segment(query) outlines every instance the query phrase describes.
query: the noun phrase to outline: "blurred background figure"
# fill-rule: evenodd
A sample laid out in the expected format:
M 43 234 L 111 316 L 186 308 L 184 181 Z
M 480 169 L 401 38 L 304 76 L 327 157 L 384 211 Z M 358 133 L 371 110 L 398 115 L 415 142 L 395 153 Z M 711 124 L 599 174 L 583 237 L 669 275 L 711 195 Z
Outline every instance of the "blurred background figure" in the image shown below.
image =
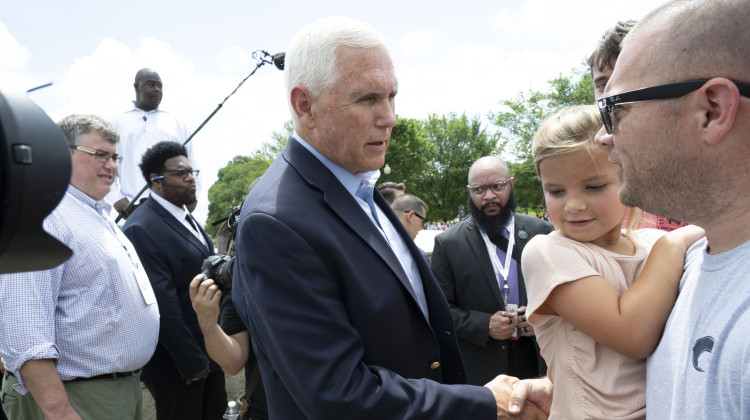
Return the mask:
M 389 204 L 392 205 L 395 199 L 405 194 L 405 185 L 402 183 L 397 183 L 388 181 L 380 184 L 377 188 L 381 193 Z

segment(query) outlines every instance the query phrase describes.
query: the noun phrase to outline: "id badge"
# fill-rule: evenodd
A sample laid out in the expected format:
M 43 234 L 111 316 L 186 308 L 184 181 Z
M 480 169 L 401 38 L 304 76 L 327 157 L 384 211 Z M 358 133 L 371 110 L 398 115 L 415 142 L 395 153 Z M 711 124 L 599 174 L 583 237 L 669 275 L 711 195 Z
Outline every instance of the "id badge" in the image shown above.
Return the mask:
M 518 304 L 506 304 L 505 307 L 505 311 L 508 312 L 517 312 L 518 308 Z M 519 330 L 518 328 L 514 328 L 511 335 L 511 339 L 516 340 L 519 338 Z

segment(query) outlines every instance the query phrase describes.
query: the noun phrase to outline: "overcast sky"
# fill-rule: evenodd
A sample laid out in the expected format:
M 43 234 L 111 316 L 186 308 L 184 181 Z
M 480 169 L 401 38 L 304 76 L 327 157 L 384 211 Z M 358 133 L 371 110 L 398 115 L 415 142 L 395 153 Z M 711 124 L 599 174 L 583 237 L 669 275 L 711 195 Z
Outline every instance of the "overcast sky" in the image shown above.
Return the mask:
M 567 74 L 589 56 L 603 32 L 619 20 L 640 18 L 664 0 L 636 0 L 617 2 L 531 0 L 395 1 L 237 1 L 219 0 L 143 1 L 70 0 L 65 2 L 0 0 L 0 88 L 37 85 L 48 82 L 54 84 L 29 95 L 55 121 L 73 113 L 94 113 L 108 118 L 132 108 L 134 74 L 145 66 L 159 71 L 165 87 L 161 107 L 179 115 L 194 131 L 255 66 L 250 54 L 254 51 L 282 52 L 300 28 L 318 18 L 339 14 L 368 22 L 382 32 L 388 41 L 399 82 L 396 111 L 399 116 L 424 119 L 431 113 L 444 114 L 453 112 L 482 117 L 500 109 L 499 102 L 529 89 L 546 89 L 548 79 Z M 200 157 L 203 186 L 195 216 L 203 223 L 207 217 L 207 189 L 216 180 L 218 170 L 235 156 L 251 154 L 290 118 L 285 96 L 282 72 L 267 64 L 251 77 L 192 141 Z

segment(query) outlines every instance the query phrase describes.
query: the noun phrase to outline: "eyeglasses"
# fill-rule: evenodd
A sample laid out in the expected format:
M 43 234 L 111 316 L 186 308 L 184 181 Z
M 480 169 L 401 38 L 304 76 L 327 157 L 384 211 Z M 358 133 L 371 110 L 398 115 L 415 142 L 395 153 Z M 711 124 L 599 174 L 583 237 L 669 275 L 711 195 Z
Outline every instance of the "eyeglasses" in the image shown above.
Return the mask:
M 184 168 L 180 169 L 165 169 L 161 171 L 163 172 L 170 173 L 174 173 L 175 175 L 184 179 L 191 175 L 195 177 L 199 176 L 200 170 L 196 169 L 191 169 Z M 151 179 L 153 181 L 164 178 L 164 176 L 158 176 Z
M 76 146 L 70 146 L 70 149 L 77 150 L 87 153 L 93 156 L 98 162 L 103 163 L 107 163 L 111 159 L 118 165 L 123 161 L 123 157 L 117 154 L 111 154 L 105 151 L 92 149 Z
M 413 211 L 413 214 L 420 219 L 424 223 L 426 220 L 426 218 L 420 215 L 415 211 Z M 404 211 L 404 213 L 408 213 L 411 211 Z
M 504 181 L 500 181 L 487 185 L 467 185 L 467 189 L 474 195 L 479 196 L 484 196 L 488 188 L 492 190 L 496 194 L 500 194 L 504 191 L 506 186 L 512 179 L 512 177 Z
M 704 85 L 709 80 L 695 80 L 689 81 L 673 83 L 643 88 L 599 99 L 598 104 L 602 121 L 608 134 L 613 134 L 615 128 L 616 122 L 614 118 L 614 111 L 615 107 L 621 104 L 652 100 L 671 99 L 680 97 L 698 89 Z M 738 88 L 741 95 L 746 97 L 750 97 L 750 84 L 745 83 L 731 80 Z

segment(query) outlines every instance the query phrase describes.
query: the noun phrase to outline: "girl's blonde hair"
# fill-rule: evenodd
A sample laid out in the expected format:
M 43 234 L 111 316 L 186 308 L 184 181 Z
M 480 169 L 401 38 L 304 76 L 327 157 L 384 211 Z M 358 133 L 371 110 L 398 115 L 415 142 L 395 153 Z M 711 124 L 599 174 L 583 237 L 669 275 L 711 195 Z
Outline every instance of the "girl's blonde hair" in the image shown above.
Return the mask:
M 565 155 L 579 151 L 586 150 L 593 157 L 593 153 L 602 153 L 602 146 L 595 143 L 595 135 L 603 126 L 597 105 L 576 105 L 562 109 L 544 120 L 537 131 L 532 142 L 532 153 L 537 174 L 541 179 L 540 165 L 541 161 L 548 158 Z M 640 209 L 631 206 L 627 217 L 628 221 L 627 228 L 628 235 L 637 224 L 640 218 Z

